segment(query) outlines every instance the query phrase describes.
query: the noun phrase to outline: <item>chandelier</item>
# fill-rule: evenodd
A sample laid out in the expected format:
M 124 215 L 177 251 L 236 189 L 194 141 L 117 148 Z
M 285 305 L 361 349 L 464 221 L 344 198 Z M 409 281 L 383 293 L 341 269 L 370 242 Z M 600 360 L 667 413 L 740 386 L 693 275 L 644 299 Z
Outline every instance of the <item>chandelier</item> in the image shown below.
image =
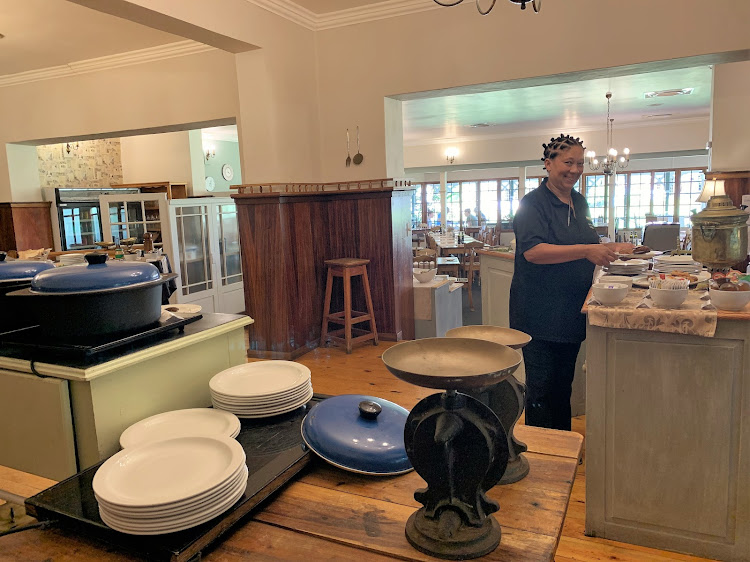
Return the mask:
M 601 160 L 597 159 L 595 151 L 588 151 L 586 155 L 591 170 L 595 171 L 601 168 L 603 173 L 607 176 L 615 174 L 618 168 L 626 168 L 629 162 L 630 152 L 629 148 L 623 148 L 623 155 L 618 157 L 618 151 L 613 146 L 613 126 L 614 118 L 610 118 L 610 102 L 612 95 L 611 91 L 606 93 L 607 105 L 607 120 L 606 124 L 607 136 L 607 155 Z
M 542 0 L 510 0 L 511 3 L 520 4 L 522 10 L 526 10 L 526 4 L 531 3 L 535 13 L 539 13 L 541 9 Z M 485 10 L 482 9 L 480 5 L 480 0 L 476 0 L 476 5 L 477 9 L 481 15 L 486 15 L 490 13 L 496 4 L 496 0 L 491 0 L 489 7 Z M 439 6 L 448 7 L 455 6 L 462 3 L 464 0 L 459 0 L 444 2 L 440 0 L 434 0 Z

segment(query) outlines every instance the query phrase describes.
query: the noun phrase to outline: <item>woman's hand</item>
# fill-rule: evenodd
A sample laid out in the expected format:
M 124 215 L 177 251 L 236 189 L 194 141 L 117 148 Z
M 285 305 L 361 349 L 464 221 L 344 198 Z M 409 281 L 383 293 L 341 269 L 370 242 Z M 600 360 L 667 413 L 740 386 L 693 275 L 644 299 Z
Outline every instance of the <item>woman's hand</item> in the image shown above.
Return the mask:
M 586 245 L 585 258 L 596 265 L 602 266 L 606 266 L 617 259 L 617 256 L 610 246 L 615 244 L 589 244 L 591 245 Z
M 632 254 L 635 247 L 632 243 L 609 243 L 605 244 L 613 251 L 617 253 L 626 254 Z

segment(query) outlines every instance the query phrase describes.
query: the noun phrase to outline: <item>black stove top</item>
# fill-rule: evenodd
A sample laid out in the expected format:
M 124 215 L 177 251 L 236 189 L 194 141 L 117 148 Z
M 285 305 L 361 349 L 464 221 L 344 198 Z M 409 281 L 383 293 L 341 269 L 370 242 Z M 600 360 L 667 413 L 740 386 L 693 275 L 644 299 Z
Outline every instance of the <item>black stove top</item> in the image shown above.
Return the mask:
M 76 368 L 86 368 L 104 363 L 131 353 L 212 328 L 236 319 L 239 315 L 208 313 L 185 319 L 175 317 L 153 324 L 133 333 L 119 334 L 108 337 L 82 341 L 68 342 L 54 341 L 36 336 L 35 327 L 0 334 L 0 356 L 31 361 L 48 363 Z

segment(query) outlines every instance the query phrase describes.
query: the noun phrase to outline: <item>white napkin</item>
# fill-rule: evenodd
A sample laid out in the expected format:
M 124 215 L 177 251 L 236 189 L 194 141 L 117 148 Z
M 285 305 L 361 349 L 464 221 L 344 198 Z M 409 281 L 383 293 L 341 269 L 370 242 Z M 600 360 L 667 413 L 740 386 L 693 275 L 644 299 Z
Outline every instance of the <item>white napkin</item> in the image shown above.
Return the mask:
M 590 306 L 592 305 L 603 306 L 601 302 L 599 301 L 592 295 L 589 299 L 586 304 Z

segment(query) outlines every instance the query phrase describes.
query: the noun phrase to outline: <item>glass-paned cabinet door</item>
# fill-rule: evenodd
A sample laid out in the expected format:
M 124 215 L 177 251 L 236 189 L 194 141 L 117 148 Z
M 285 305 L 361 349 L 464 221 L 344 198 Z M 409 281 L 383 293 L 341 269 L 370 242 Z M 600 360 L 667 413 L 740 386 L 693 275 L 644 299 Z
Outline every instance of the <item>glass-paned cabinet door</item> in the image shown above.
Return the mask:
M 147 231 L 152 233 L 154 242 L 161 242 L 161 232 L 162 228 L 160 207 L 166 204 L 166 194 L 142 194 L 140 195 L 106 195 L 99 197 L 102 208 L 102 218 L 104 235 L 110 235 L 113 241 L 134 238 L 137 245 L 143 243 L 143 235 Z
M 207 205 L 194 205 L 192 206 L 179 206 L 175 208 L 175 216 L 179 262 L 183 295 L 190 295 L 204 291 L 212 290 L 214 286 L 209 239 Z
M 236 206 L 233 204 L 221 204 L 216 206 L 216 214 L 219 236 L 218 242 L 219 246 L 221 284 L 225 286 L 237 283 L 242 283 L 242 276 L 239 233 Z

